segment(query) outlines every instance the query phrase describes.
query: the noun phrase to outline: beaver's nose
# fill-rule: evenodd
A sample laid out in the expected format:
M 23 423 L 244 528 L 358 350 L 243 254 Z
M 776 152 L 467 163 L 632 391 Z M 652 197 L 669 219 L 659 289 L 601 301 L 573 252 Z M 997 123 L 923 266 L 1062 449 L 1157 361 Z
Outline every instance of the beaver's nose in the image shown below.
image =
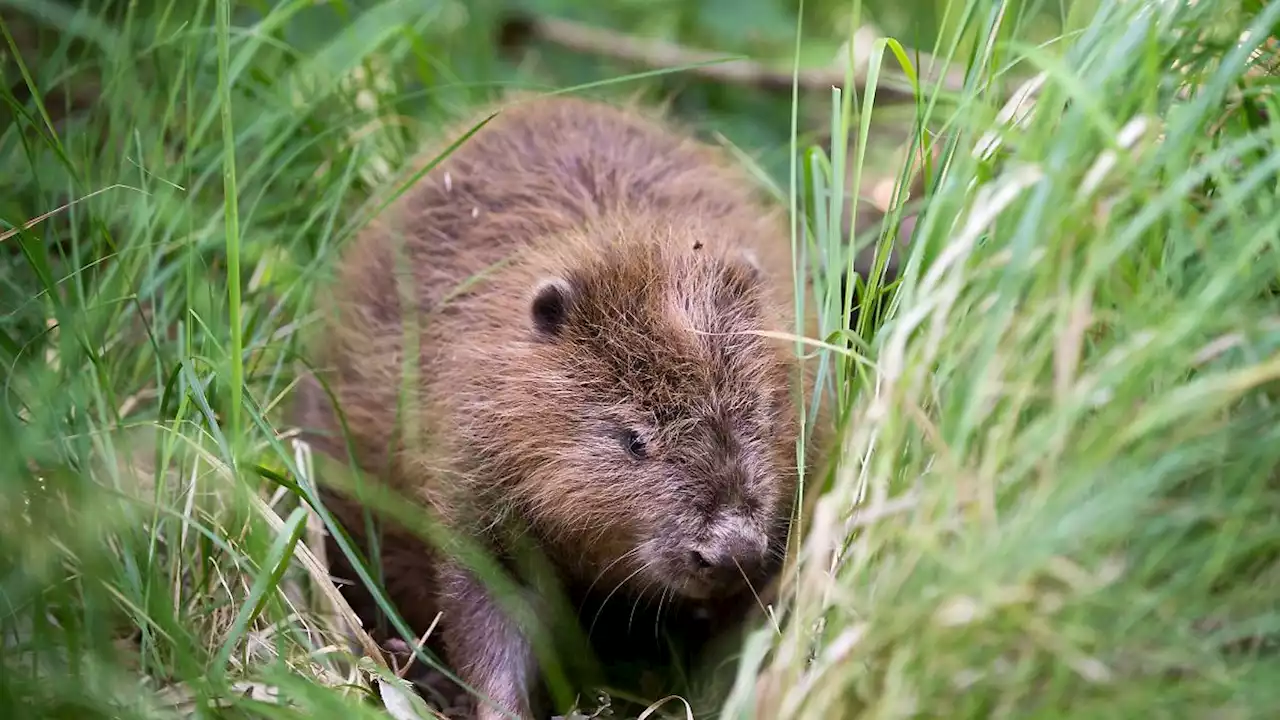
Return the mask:
M 741 523 L 734 523 L 729 527 L 721 527 L 705 542 L 699 544 L 690 551 L 690 563 L 695 572 L 715 582 L 724 582 L 751 577 L 763 564 L 766 558 L 767 540 L 764 535 Z

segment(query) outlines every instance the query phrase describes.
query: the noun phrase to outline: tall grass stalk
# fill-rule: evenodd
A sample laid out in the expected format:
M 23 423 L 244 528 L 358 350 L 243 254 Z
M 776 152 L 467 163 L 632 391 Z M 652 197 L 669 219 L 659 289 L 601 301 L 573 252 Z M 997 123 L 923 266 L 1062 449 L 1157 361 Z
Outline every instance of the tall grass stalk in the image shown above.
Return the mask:
M 227 277 L 230 341 L 230 396 L 228 404 L 229 418 L 228 424 L 232 437 L 238 439 L 241 428 L 240 418 L 244 379 L 243 341 L 241 319 L 240 237 L 239 224 L 238 197 L 235 166 L 236 162 L 235 134 L 233 124 L 229 48 L 231 0 L 217 0 L 218 104 L 220 110 L 223 148 L 223 184 L 226 244 Z M 228 458 L 235 469 L 235 456 Z

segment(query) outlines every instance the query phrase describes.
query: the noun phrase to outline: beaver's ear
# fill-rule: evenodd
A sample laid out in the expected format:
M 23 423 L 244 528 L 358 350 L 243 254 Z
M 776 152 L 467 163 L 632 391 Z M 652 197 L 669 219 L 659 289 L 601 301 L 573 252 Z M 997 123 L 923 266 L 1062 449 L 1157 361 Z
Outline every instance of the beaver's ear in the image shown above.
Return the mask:
M 745 247 L 740 253 L 741 262 L 750 275 L 752 281 L 757 283 L 764 281 L 765 277 L 764 269 L 755 251 Z
M 755 251 L 749 248 L 743 248 L 736 251 L 730 259 L 730 271 L 725 278 L 734 296 L 739 299 L 752 297 L 768 279 L 767 274 L 764 267 Z
M 535 287 L 530 305 L 530 316 L 534 331 L 539 335 L 548 338 L 559 336 L 567 320 L 574 295 L 572 285 L 562 278 L 557 277 L 545 279 Z

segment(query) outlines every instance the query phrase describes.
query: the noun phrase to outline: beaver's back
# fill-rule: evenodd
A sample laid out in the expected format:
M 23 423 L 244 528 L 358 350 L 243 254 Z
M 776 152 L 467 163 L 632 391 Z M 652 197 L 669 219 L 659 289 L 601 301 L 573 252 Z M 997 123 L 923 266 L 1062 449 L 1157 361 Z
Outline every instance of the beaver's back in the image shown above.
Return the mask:
M 526 100 L 504 106 L 496 116 L 427 174 L 390 209 L 372 232 L 380 249 L 366 239 L 355 252 L 378 255 L 377 267 L 365 268 L 349 281 L 385 287 L 391 244 L 399 235 L 426 305 L 434 305 L 455 286 L 509 256 L 513 249 L 574 229 L 615 212 L 653 212 L 714 223 L 735 215 L 737 224 L 750 223 L 763 215 L 740 171 L 708 147 L 641 112 L 573 98 L 559 97 Z M 469 120 L 444 133 L 414 164 L 412 171 L 421 168 L 475 124 Z

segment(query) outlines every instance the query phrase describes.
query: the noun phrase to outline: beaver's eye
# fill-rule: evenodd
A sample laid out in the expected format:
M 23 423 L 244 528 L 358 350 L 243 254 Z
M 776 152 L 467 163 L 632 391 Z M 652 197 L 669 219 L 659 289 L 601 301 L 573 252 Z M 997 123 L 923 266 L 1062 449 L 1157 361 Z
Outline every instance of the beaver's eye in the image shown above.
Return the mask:
M 647 455 L 647 449 L 646 444 L 639 434 L 633 430 L 628 430 L 621 434 L 621 443 L 625 450 L 633 457 L 637 459 L 644 459 Z

